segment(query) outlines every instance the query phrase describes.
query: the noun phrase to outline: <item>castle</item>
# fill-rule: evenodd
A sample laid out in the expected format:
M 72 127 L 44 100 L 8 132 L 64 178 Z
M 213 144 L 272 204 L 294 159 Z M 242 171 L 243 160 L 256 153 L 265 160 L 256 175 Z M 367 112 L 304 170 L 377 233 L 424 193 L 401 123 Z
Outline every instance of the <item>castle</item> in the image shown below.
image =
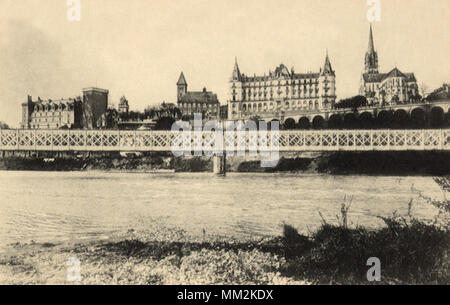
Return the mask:
M 50 99 L 44 100 L 38 97 L 37 101 L 33 101 L 31 96 L 28 96 L 27 101 L 22 104 L 22 117 L 21 128 L 26 129 L 47 129 L 70 128 L 87 128 L 92 129 L 105 127 L 106 121 L 106 114 L 108 102 L 108 90 L 97 88 L 84 88 L 82 97 L 54 100 Z
M 323 68 L 317 73 L 295 73 L 294 68 L 289 71 L 285 64 L 281 64 L 272 72 L 270 70 L 268 75 L 258 76 L 248 76 L 240 72 L 238 64 L 236 59 L 232 75 L 229 81 L 230 85 L 228 105 L 228 119 L 245 119 L 266 114 L 275 114 L 286 115 L 292 112 L 304 111 L 303 112 L 327 109 L 331 109 L 334 106 L 336 98 L 335 77 L 335 72 L 332 68 L 330 60 L 327 52 Z
M 369 105 L 374 106 L 392 105 L 420 100 L 417 83 L 414 73 L 403 73 L 396 67 L 387 73 L 379 73 L 378 66 L 378 54 L 375 50 L 373 37 L 372 26 L 370 26 L 369 42 L 368 49 L 365 56 L 365 67 L 361 79 L 360 94 L 366 97 Z

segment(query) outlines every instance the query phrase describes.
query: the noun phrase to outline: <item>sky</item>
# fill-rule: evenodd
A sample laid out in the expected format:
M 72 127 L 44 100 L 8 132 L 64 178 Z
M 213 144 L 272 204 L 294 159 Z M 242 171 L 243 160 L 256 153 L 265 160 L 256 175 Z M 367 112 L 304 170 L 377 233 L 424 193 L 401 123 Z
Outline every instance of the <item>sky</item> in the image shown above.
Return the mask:
M 121 96 L 125 94 L 132 110 L 142 110 L 149 105 L 158 105 L 163 101 L 176 103 L 176 83 L 182 70 L 188 83 L 188 90 L 199 91 L 205 87 L 217 94 L 221 104 L 226 104 L 228 85 L 236 56 L 242 73 L 262 75 L 282 63 L 289 67 L 294 67 L 296 72 L 318 71 L 323 66 L 327 49 L 335 73 L 338 99 L 357 95 L 368 43 L 369 25 L 366 15 L 370 8 L 364 0 L 114 0 L 81 0 L 81 20 L 70 23 L 67 18 L 68 5 L 65 0 L 0 0 L 0 120 L 14 127 L 19 127 L 22 104 L 28 96 L 54 99 L 80 96 L 83 88 L 94 86 L 110 90 L 109 103 L 117 106 Z M 403 72 L 414 72 L 419 83 L 424 83 L 432 90 L 450 81 L 449 0 L 381 0 L 381 19 L 373 23 L 375 47 L 379 55 L 380 72 L 388 72 L 396 66 Z

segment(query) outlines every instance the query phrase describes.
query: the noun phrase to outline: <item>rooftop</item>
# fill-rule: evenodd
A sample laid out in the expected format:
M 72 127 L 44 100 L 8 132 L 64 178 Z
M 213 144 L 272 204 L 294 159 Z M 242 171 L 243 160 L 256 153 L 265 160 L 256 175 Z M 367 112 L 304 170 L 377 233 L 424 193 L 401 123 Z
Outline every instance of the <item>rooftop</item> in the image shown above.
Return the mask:
M 415 82 L 416 80 L 414 73 L 405 73 L 401 72 L 398 68 L 393 68 L 390 72 L 386 73 L 363 73 L 363 77 L 365 82 L 380 82 L 388 78 L 395 77 L 402 77 L 406 79 L 406 81 L 411 82 Z
M 191 91 L 186 93 L 180 100 L 180 102 L 191 103 L 197 103 L 195 102 L 204 103 L 208 103 L 215 104 L 219 103 L 217 96 L 217 95 L 210 91 L 206 91 L 206 88 L 204 88 L 203 91 Z
M 108 94 L 109 92 L 109 90 L 105 89 L 103 89 L 95 87 L 89 87 L 87 88 L 83 88 L 82 91 L 85 92 L 95 91 Z

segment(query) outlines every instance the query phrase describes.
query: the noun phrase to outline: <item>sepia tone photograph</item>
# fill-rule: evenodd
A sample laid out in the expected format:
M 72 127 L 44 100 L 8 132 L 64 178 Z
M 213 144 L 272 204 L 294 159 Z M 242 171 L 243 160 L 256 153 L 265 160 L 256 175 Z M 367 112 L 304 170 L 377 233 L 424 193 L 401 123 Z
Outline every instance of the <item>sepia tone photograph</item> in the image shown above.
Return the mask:
M 0 285 L 178 285 L 172 300 L 205 302 L 276 299 L 279 294 L 264 287 L 296 285 L 450 285 L 450 153 L 450 25 L 448 0 L 183 0 L 0 0 Z M 232 288 L 214 292 L 206 285 L 236 285 L 253 288 Z

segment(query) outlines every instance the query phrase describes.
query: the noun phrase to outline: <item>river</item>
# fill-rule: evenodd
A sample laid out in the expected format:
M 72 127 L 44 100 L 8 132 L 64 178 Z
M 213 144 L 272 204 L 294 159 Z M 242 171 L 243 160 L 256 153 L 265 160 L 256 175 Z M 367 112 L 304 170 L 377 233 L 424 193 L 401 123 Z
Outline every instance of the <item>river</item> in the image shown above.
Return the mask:
M 320 211 L 325 219 L 331 223 L 336 222 L 344 196 L 353 198 L 349 213 L 349 221 L 352 226 L 359 225 L 375 228 L 383 224 L 377 216 L 388 215 L 397 210 L 399 214 L 407 214 L 408 202 L 413 198 L 412 213 L 421 218 L 431 218 L 437 212 L 412 190 L 412 186 L 433 198 L 443 198 L 440 190 L 431 177 L 338 176 L 327 175 L 230 173 L 225 177 L 218 177 L 208 173 L 157 173 L 67 172 L 0 171 L 0 247 L 17 242 L 51 242 L 105 235 L 116 231 L 147 228 L 150 224 L 180 228 L 194 234 L 208 233 L 235 236 L 280 235 L 282 222 L 289 223 L 305 233 L 318 227 L 321 222 Z

